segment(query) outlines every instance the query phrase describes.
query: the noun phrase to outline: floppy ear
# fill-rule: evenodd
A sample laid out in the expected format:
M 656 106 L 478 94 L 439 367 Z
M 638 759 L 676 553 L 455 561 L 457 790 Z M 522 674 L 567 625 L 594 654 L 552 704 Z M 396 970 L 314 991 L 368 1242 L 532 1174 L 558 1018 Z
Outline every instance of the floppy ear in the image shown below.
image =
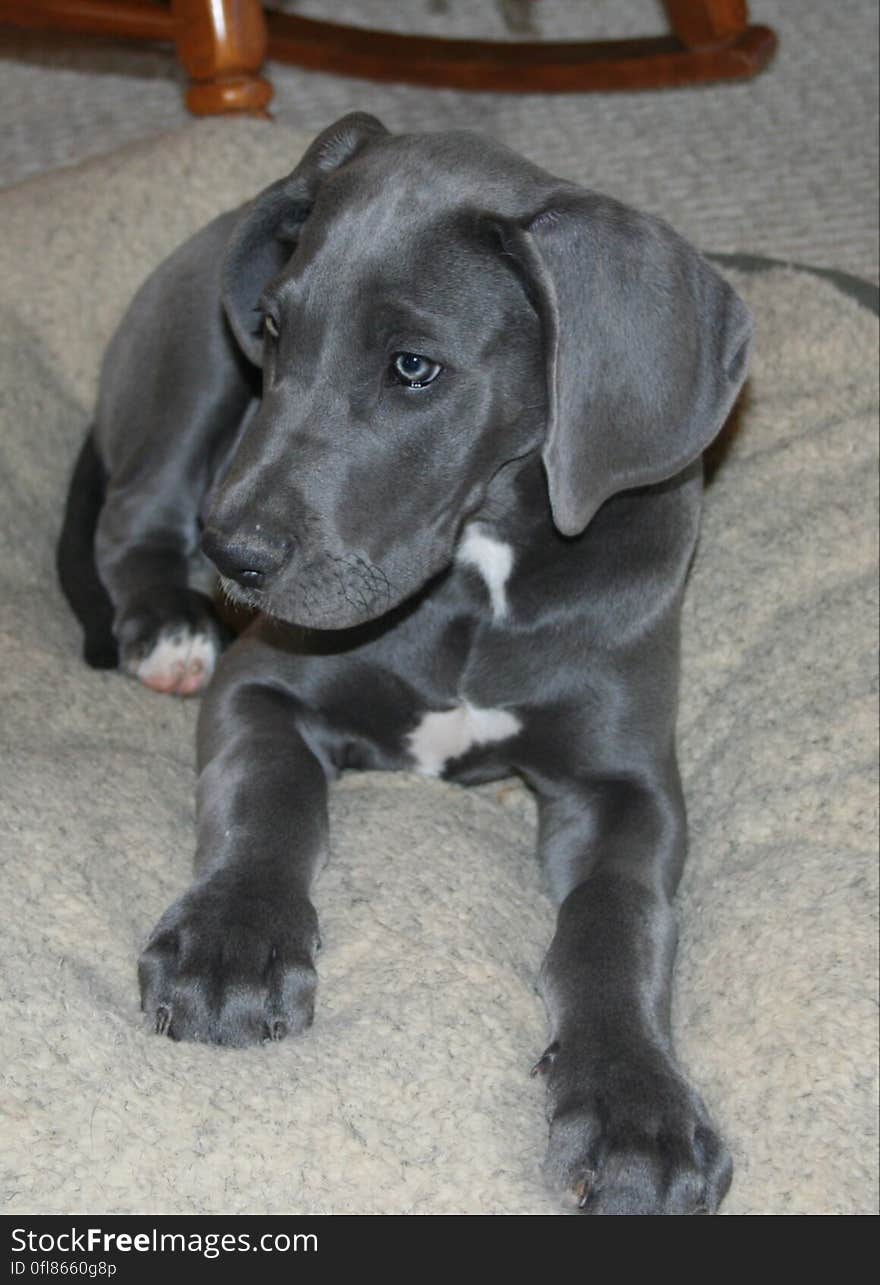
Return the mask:
M 526 223 L 496 223 L 506 251 L 517 260 L 543 325 L 547 356 L 548 427 L 543 452 L 554 522 L 560 532 L 571 537 L 583 531 L 600 505 L 614 493 L 671 478 L 702 453 L 721 428 L 745 376 L 752 318 L 739 296 L 690 245 L 662 222 L 592 192 L 565 192 Z
M 292 173 L 268 187 L 245 208 L 227 247 L 222 277 L 222 299 L 230 325 L 245 355 L 256 365 L 262 365 L 262 318 L 258 306 L 259 298 L 267 284 L 279 273 L 290 258 L 300 230 L 309 213 L 322 178 L 351 160 L 370 140 L 389 133 L 377 118 L 365 113 L 355 112 L 343 117 L 324 131 L 313 141 Z

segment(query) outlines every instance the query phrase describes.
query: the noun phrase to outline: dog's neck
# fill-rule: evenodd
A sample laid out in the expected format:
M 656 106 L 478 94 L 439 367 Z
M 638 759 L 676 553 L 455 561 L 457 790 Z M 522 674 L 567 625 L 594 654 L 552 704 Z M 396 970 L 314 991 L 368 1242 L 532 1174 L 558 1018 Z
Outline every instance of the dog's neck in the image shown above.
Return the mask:
M 488 488 L 484 502 L 463 527 L 455 558 L 455 565 L 479 573 L 488 594 L 488 609 L 495 625 L 508 621 L 514 613 L 515 588 L 534 575 L 541 575 L 546 563 L 572 542 L 560 537 L 553 526 L 544 471 L 539 454 L 535 451 L 504 466 L 494 477 Z
M 553 530 L 546 480 L 539 452 L 535 450 L 526 455 L 511 461 L 498 470 L 487 487 L 485 498 L 479 509 L 469 520 L 468 527 L 477 524 L 494 538 L 515 548 L 530 546 L 536 537 Z

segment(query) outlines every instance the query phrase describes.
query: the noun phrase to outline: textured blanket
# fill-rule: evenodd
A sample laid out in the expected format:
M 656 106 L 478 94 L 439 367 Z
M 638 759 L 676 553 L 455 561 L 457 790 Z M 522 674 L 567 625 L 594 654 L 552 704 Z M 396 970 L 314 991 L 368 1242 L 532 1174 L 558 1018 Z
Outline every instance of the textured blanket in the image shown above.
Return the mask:
M 2 1207 L 7 1212 L 557 1212 L 539 1173 L 545 1135 L 541 1086 L 527 1071 L 545 1045 L 546 1025 L 533 983 L 554 922 L 535 862 L 533 804 L 518 783 L 469 791 L 405 775 L 347 775 L 332 791 L 332 860 L 315 889 L 323 934 L 317 1022 L 304 1038 L 246 1052 L 173 1044 L 146 1031 L 139 1011 L 134 962 L 155 919 L 187 883 L 193 847 L 193 704 L 156 695 L 114 673 L 89 672 L 79 661 L 79 635 L 55 584 L 52 562 L 66 480 L 91 411 L 101 350 L 136 285 L 168 250 L 214 213 L 243 199 L 294 164 L 305 140 L 257 122 L 210 122 L 0 195 L 0 615 L 2 935 Z M 679 1053 L 731 1144 L 737 1169 L 725 1212 L 874 1212 L 876 1207 L 876 698 L 876 317 L 830 282 L 790 269 L 733 277 L 758 317 L 754 372 L 723 449 L 714 452 L 703 534 L 686 601 L 680 744 L 691 826 L 691 854 L 678 905 L 682 927 L 675 1014 Z

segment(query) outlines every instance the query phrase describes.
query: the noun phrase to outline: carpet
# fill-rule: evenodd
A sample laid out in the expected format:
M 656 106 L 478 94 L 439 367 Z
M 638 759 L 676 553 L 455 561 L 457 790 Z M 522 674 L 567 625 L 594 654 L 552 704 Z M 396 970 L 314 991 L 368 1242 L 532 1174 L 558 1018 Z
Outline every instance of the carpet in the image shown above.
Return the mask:
M 3 1132 L 0 1195 L 6 1213 L 559 1212 L 540 1175 L 545 1136 L 541 1085 L 527 1075 L 547 1036 L 534 981 L 554 920 L 534 859 L 534 806 L 517 783 L 468 790 L 407 775 L 346 775 L 331 793 L 332 857 L 314 896 L 324 935 L 316 1025 L 303 1039 L 245 1051 L 174 1045 L 145 1031 L 138 1004 L 134 962 L 154 920 L 187 883 L 193 847 L 193 704 L 157 696 L 116 674 L 88 671 L 79 660 L 80 638 L 53 578 L 53 552 L 69 470 L 90 417 L 101 351 L 134 288 L 163 254 L 219 209 L 233 205 L 294 164 L 305 140 L 280 128 L 239 121 L 202 123 L 0 194 L 0 600 L 2 604 L 0 842 L 4 990 L 0 1015 Z M 680 747 L 691 829 L 691 853 L 678 904 L 682 933 L 674 1013 L 679 1052 L 731 1145 L 737 1169 L 725 1213 L 865 1213 L 876 1212 L 876 384 L 877 316 L 831 282 L 791 267 L 748 273 L 728 270 L 756 313 L 758 333 L 751 377 L 729 433 L 712 458 L 702 538 L 686 601 Z
M 481 129 L 553 171 L 665 217 L 697 244 L 831 266 L 876 279 L 878 264 L 878 7 L 875 0 L 752 0 L 752 21 L 773 26 L 780 38 L 779 52 L 766 72 L 749 82 L 643 93 L 491 95 L 376 83 L 273 63 L 267 69 L 276 92 L 271 109 L 280 124 L 313 134 L 350 109 L 371 110 L 393 130 Z M 10 184 L 55 166 L 72 164 L 185 124 L 183 76 L 170 49 L 139 43 L 0 29 L 0 184 Z M 527 16 L 538 37 L 547 40 L 599 39 L 659 34 L 668 27 L 660 0 L 442 0 L 270 0 L 304 16 L 460 38 L 513 38 L 518 19 Z

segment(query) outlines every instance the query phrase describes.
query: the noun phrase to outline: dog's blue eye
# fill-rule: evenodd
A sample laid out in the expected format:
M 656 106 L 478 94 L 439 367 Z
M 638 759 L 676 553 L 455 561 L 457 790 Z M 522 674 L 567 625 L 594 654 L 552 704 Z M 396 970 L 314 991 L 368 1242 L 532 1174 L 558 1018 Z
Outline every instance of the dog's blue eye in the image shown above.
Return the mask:
M 422 355 L 406 352 L 399 352 L 392 357 L 391 369 L 395 377 L 409 388 L 420 388 L 432 382 L 439 374 L 442 368 L 439 364 Z

